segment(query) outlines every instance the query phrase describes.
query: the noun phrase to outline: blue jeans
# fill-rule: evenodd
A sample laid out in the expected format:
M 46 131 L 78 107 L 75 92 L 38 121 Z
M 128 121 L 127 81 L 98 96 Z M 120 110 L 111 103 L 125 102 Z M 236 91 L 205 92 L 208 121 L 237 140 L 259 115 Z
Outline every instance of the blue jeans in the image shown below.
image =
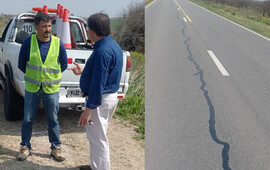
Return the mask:
M 33 122 L 36 116 L 40 101 L 42 98 L 42 100 L 46 115 L 48 128 L 49 141 L 51 144 L 51 148 L 52 150 L 55 146 L 59 146 L 61 145 L 60 138 L 60 132 L 58 119 L 59 103 L 59 96 L 58 92 L 56 93 L 48 94 L 44 92 L 41 88 L 38 92 L 34 93 L 29 92 L 25 90 L 24 107 L 24 118 L 22 122 L 22 131 L 21 138 L 22 140 L 20 144 L 24 146 L 27 146 L 30 150 L 31 148 L 31 144 L 30 142 L 32 134 L 32 128 Z

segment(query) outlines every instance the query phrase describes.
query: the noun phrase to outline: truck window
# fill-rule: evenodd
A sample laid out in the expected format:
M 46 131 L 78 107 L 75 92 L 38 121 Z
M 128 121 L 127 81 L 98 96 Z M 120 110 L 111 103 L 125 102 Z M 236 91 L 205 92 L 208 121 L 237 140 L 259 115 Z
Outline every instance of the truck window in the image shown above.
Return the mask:
M 36 33 L 36 31 L 34 25 L 34 20 L 32 19 L 27 19 L 23 20 L 19 20 L 19 21 L 16 26 L 18 30 L 17 31 L 15 42 L 20 43 L 18 44 L 22 44 L 24 40 L 28 38 L 31 34 Z
M 34 23 L 32 22 L 23 22 L 25 23 L 21 23 L 21 24 L 18 28 L 18 32 L 24 31 L 25 32 L 31 35 L 31 34 L 36 33 L 35 26 L 34 28 Z
M 84 41 L 80 27 L 78 23 L 76 22 L 71 22 L 70 24 L 70 28 L 73 33 L 76 43 L 84 43 Z
M 17 32 L 16 40 L 14 40 L 18 43 L 21 43 L 28 37 L 32 34 L 36 33 L 34 22 L 34 20 L 32 19 L 23 19 L 25 20 L 20 20 L 17 24 L 18 31 Z M 70 30 L 72 31 L 74 38 L 76 42 L 76 44 L 80 44 L 85 43 L 84 40 L 80 26 L 78 22 L 79 21 L 74 20 L 70 22 Z M 52 30 L 51 34 L 54 35 L 55 35 L 56 30 L 55 27 L 55 21 L 56 20 L 52 21 Z

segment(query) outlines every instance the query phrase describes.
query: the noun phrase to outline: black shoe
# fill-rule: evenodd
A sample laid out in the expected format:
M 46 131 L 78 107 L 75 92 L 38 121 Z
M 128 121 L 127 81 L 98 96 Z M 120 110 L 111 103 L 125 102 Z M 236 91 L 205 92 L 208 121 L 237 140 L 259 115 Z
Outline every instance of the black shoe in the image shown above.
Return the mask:
M 81 170 L 92 170 L 90 166 L 91 165 L 83 165 L 78 168 Z

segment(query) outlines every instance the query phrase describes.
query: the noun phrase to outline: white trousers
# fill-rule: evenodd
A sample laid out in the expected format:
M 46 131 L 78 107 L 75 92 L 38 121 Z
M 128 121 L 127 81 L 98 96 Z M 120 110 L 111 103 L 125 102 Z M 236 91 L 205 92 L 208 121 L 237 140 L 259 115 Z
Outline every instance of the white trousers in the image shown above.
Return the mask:
M 90 145 L 90 155 L 91 165 L 90 165 L 93 170 L 110 170 L 110 160 L 109 143 L 106 135 L 109 122 L 113 115 L 116 109 L 117 104 L 118 102 L 117 93 L 112 93 L 114 94 L 104 94 L 102 97 L 102 104 L 98 108 L 94 109 L 91 117 L 92 123 L 86 126 L 86 132 Z

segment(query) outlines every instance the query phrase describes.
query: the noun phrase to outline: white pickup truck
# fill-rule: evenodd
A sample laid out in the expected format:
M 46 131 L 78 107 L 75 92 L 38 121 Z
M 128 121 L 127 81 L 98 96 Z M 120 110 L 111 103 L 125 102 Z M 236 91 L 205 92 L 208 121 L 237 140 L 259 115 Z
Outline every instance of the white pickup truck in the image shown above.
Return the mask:
M 32 34 L 35 33 L 34 20 L 36 13 L 23 13 L 16 16 L 12 19 L 10 21 L 6 27 L 0 39 L 0 84 L 4 91 L 4 112 L 6 119 L 10 121 L 23 119 L 23 108 L 25 89 L 24 73 L 18 68 L 18 60 L 20 48 L 23 41 Z M 67 49 L 68 63 L 68 67 L 75 66 L 71 63 L 75 60 L 79 64 L 84 65 L 92 52 L 93 51 L 87 37 L 85 28 L 86 24 L 85 20 L 79 17 L 69 16 L 70 30 L 73 45 L 72 49 Z M 79 76 L 74 75 L 72 71 L 67 70 L 63 72 L 61 86 L 59 92 L 59 107 L 80 110 L 84 108 L 85 99 L 81 96 L 81 92 L 79 86 Z M 123 51 L 123 62 L 122 75 L 118 92 L 118 98 L 124 98 L 128 88 L 128 82 L 130 74 L 130 53 L 127 51 Z M 52 34 L 55 34 L 55 14 L 49 14 L 53 18 L 52 23 Z

